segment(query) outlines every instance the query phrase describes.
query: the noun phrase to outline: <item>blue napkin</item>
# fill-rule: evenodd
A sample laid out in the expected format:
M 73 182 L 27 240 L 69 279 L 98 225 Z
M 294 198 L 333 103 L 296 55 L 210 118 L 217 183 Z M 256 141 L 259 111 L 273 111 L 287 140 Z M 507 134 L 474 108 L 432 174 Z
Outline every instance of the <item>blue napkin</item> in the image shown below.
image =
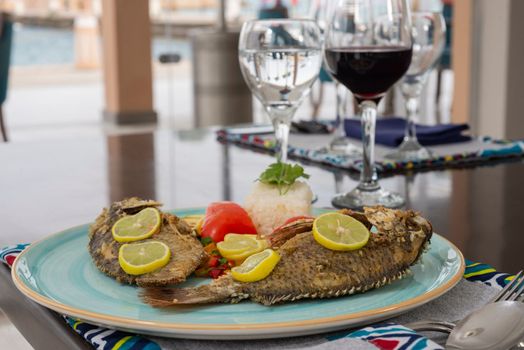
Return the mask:
M 461 134 L 470 128 L 467 124 L 441 124 L 433 126 L 417 125 L 416 126 L 417 136 L 420 143 L 425 146 L 464 142 L 472 140 L 470 136 Z M 377 119 L 375 140 L 377 144 L 381 144 L 386 146 L 395 147 L 401 143 L 404 137 L 406 123 L 405 119 L 396 117 Z M 361 123 L 360 119 L 345 119 L 345 127 L 346 135 L 351 138 L 361 139 Z

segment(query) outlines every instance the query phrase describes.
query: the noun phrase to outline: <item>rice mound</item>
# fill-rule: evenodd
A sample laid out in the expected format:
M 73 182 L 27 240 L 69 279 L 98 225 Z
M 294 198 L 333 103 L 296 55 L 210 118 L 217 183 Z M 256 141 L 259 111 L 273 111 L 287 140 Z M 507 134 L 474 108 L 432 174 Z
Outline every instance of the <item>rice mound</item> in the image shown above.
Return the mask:
M 288 219 L 295 216 L 304 215 L 311 215 L 311 203 L 313 196 L 311 189 L 305 182 L 300 181 L 296 181 L 285 194 L 280 194 L 277 186 L 273 185 L 269 185 L 259 182 L 255 183 L 251 192 L 246 198 L 244 207 L 250 216 L 257 230 L 258 234 L 264 235 L 268 235 L 272 233 L 274 229 L 281 225 Z

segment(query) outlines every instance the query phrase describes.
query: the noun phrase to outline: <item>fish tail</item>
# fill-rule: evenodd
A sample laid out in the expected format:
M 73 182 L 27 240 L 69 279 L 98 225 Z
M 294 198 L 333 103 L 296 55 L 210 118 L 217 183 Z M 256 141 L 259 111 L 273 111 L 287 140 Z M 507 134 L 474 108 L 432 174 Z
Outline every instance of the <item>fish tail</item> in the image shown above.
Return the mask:
M 237 302 L 249 296 L 239 292 L 240 288 L 228 275 L 207 285 L 191 288 L 145 288 L 140 292 L 140 296 L 144 302 L 154 307 L 166 307 L 174 305 L 205 304 L 214 303 Z
M 154 307 L 168 307 L 174 305 L 197 304 L 215 303 L 222 301 L 218 295 L 212 294 L 210 289 L 201 287 L 197 288 L 147 288 L 141 291 L 140 296 L 144 302 Z

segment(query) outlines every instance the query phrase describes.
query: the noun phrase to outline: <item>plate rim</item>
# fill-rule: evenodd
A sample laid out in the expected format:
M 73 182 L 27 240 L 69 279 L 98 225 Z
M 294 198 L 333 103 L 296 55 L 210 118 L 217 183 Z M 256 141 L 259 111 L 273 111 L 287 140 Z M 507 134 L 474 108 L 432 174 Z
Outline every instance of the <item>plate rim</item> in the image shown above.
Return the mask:
M 44 296 L 27 286 L 20 278 L 17 273 L 18 264 L 22 257 L 39 245 L 69 231 L 75 231 L 88 228 L 91 223 L 71 227 L 67 229 L 48 235 L 31 244 L 16 257 L 11 269 L 11 276 L 15 285 L 20 292 L 32 300 L 43 306 L 63 314 L 79 318 L 86 321 L 103 325 L 131 329 L 138 327 L 144 331 L 153 331 L 157 333 L 164 333 L 168 331 L 186 330 L 199 332 L 204 331 L 243 331 L 247 330 L 260 331 L 281 328 L 292 329 L 298 327 L 328 327 L 344 321 L 356 321 L 366 318 L 375 319 L 383 315 L 395 314 L 399 309 L 407 311 L 424 304 L 441 296 L 451 289 L 462 279 L 465 269 L 465 260 L 461 251 L 448 239 L 434 232 L 432 234 L 437 236 L 450 246 L 458 255 L 460 263 L 459 269 L 447 282 L 432 290 L 405 301 L 370 310 L 335 316 L 296 321 L 274 322 L 260 324 L 246 323 L 233 325 L 216 323 L 203 324 L 199 323 L 177 323 L 139 320 L 126 317 L 115 316 L 84 310 L 55 301 L 48 297 Z M 195 206 L 194 208 L 183 208 L 166 210 L 169 212 L 197 210 L 204 208 Z

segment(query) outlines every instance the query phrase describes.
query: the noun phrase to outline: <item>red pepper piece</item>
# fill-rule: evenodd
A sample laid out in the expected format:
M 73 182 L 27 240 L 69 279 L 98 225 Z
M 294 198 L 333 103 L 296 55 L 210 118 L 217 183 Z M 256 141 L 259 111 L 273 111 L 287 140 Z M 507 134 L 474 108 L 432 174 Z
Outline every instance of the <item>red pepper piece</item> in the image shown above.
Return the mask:
M 208 266 L 211 267 L 217 267 L 219 262 L 219 258 L 215 256 L 211 256 L 209 260 L 208 261 Z
M 211 269 L 209 272 L 210 277 L 212 277 L 214 279 L 218 278 L 222 274 L 223 270 L 219 269 Z
M 246 211 L 238 204 L 231 202 L 214 202 L 209 205 L 206 211 L 204 222 L 202 226 L 201 233 L 201 237 L 210 237 L 215 242 L 219 242 L 223 241 L 225 235 L 229 233 L 246 234 L 257 234 L 256 229 L 251 219 Z

